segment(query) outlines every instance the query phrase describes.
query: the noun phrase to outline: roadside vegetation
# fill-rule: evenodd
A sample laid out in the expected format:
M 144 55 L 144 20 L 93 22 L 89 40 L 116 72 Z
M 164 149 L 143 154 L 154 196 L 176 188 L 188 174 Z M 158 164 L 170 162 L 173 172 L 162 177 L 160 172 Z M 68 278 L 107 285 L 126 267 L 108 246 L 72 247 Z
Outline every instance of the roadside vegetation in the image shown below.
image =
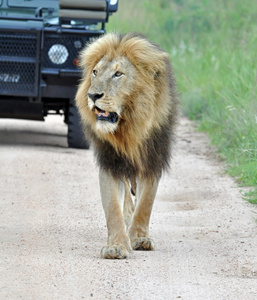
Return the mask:
M 182 103 L 182 109 L 185 115 L 199 123 L 199 129 L 208 132 L 212 142 L 216 145 L 221 157 L 226 160 L 229 174 L 235 177 L 241 185 L 250 187 L 250 191 L 244 196 L 251 202 L 257 204 L 257 53 L 257 13 L 255 0 L 204 0 L 200 1 L 190 0 L 132 0 L 128 1 L 119 1 L 119 12 L 111 17 L 107 29 L 109 31 L 127 32 L 134 31 L 143 33 L 153 41 L 162 46 L 170 55 L 173 67 L 175 71 Z

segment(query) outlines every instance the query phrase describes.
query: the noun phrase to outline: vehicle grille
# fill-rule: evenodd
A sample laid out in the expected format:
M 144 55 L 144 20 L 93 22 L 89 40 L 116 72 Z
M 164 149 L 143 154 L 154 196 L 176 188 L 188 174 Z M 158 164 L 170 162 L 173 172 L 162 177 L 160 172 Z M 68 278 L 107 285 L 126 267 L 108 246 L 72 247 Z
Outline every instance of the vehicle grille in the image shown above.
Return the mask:
M 0 33 L 0 55 L 16 56 L 27 57 L 35 57 L 36 55 L 36 38 L 35 34 L 22 33 Z
M 77 69 L 78 59 L 79 53 L 83 47 L 84 47 L 88 40 L 88 38 L 68 35 L 46 35 L 44 40 L 43 61 L 42 66 L 43 68 L 62 69 L 73 69 L 73 70 Z M 60 59 L 61 54 L 63 55 L 63 59 Z M 67 57 L 64 61 L 64 59 L 67 55 Z M 59 60 L 58 59 L 59 56 Z
M 25 32 L 4 32 L 0 31 L 0 94 L 4 95 L 23 96 L 36 96 L 38 89 L 38 65 L 39 41 L 40 41 L 38 32 L 33 32 L 29 33 Z

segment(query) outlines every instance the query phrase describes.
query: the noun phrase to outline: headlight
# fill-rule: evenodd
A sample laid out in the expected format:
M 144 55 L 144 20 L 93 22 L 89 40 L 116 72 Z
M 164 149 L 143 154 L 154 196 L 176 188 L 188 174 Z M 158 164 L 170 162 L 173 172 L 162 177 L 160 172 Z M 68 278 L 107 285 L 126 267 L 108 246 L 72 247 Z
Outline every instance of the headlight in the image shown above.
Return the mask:
M 63 45 L 59 44 L 52 45 L 48 52 L 49 59 L 50 59 L 52 63 L 57 64 L 61 64 L 65 63 L 69 55 L 67 48 Z

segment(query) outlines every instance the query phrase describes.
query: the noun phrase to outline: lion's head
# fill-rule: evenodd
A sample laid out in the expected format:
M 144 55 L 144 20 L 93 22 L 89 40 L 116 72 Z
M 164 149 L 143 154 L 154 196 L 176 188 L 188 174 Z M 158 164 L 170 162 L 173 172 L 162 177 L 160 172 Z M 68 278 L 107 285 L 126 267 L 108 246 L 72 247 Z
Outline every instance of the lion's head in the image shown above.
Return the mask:
M 96 137 L 103 141 L 108 141 L 115 149 L 118 153 L 122 153 L 133 161 L 138 161 L 142 151 L 144 142 L 149 138 L 154 130 L 162 127 L 166 122 L 168 127 L 169 123 L 170 113 L 175 111 L 176 103 L 176 96 L 172 89 L 173 76 L 172 76 L 167 53 L 141 36 L 134 34 L 121 35 L 117 34 L 107 34 L 90 44 L 82 51 L 80 60 L 83 71 L 83 77 L 76 96 L 76 101 L 85 127 L 89 127 Z
M 124 118 L 127 108 L 128 103 L 127 96 L 131 94 L 134 86 L 134 80 L 137 76 L 137 72 L 136 69 L 130 61 L 125 57 L 120 56 L 110 61 L 107 57 L 103 57 L 95 66 L 91 74 L 91 83 L 87 93 L 88 99 L 87 98 L 89 108 L 95 115 L 95 119 L 93 124 L 95 124 L 95 130 L 101 134 L 115 133 L 119 125 L 120 121 Z

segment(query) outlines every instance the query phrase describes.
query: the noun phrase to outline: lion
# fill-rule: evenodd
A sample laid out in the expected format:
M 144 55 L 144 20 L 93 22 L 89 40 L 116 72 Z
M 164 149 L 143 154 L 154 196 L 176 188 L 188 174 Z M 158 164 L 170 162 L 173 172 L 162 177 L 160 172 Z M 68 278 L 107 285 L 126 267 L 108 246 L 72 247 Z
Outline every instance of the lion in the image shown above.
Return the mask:
M 178 114 L 178 96 L 176 90 L 175 81 L 168 54 L 158 46 L 139 34 L 132 33 L 124 34 L 111 33 L 102 36 L 85 47 L 82 51 L 80 57 L 80 63 L 83 73 L 76 95 L 76 102 L 81 118 L 86 137 L 90 140 L 94 147 L 95 154 L 100 168 L 99 174 L 100 192 L 107 225 L 108 233 L 107 245 L 102 248 L 101 253 L 102 258 L 113 259 L 127 258 L 131 250 L 154 250 L 154 241 L 149 236 L 149 221 L 161 174 L 169 167 L 171 149 L 174 139 L 174 130 Z

